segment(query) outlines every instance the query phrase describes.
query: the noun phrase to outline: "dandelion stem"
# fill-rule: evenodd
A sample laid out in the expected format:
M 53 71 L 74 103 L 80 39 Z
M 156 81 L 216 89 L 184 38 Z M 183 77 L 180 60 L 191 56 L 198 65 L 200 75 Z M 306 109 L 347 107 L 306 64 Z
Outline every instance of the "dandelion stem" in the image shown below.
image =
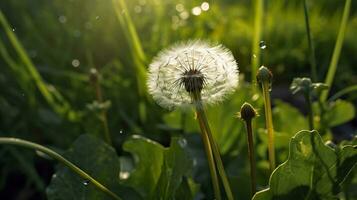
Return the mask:
M 212 149 L 211 145 L 209 141 L 208 135 L 206 132 L 204 124 L 200 119 L 199 122 L 199 123 L 201 131 L 201 135 L 204 145 L 208 162 L 211 176 L 212 182 L 213 187 L 215 196 L 216 199 L 219 200 L 221 199 L 221 194 L 219 184 L 219 182 L 216 169 L 214 158 L 212 153 Z M 197 116 L 201 115 L 197 113 Z
M 252 123 L 252 119 L 257 116 L 257 112 L 256 111 L 251 104 L 250 104 L 246 102 L 242 105 L 240 112 L 241 113 L 238 113 L 239 118 L 240 118 L 245 122 L 247 134 L 248 148 L 248 154 L 250 162 L 250 166 L 251 186 L 251 194 L 253 197 L 256 192 L 256 167 L 255 158 L 254 147 L 253 136 Z
M 250 162 L 250 166 L 251 184 L 251 189 L 252 197 L 256 192 L 256 168 L 255 157 L 254 146 L 253 137 L 252 124 L 252 120 L 248 120 L 246 121 L 245 121 L 247 133 L 248 145 L 248 154 Z
M 267 81 L 263 81 L 262 83 L 262 87 L 264 99 L 265 112 L 266 126 L 268 134 L 268 144 L 269 162 L 270 170 L 272 173 L 275 168 L 275 157 L 274 138 L 274 132 L 273 127 L 272 114 L 270 98 L 270 91 L 269 93 L 270 83 Z
M 215 141 L 212 134 L 207 118 L 207 117 L 203 108 L 201 97 L 198 95 L 196 98 L 196 107 L 197 117 L 199 121 L 199 123 L 203 125 L 204 130 L 209 139 L 210 144 L 212 148 L 214 157 L 215 158 L 215 162 L 217 166 L 218 172 L 220 176 L 226 193 L 228 200 L 232 200 L 234 199 L 229 182 L 228 178 L 226 174 L 222 160 L 220 154 L 218 145 Z
M 72 163 L 59 154 L 52 150 L 48 148 L 38 144 L 24 140 L 16 138 L 14 138 L 0 137 L 0 144 L 16 145 L 32 149 L 37 150 L 46 154 L 56 160 L 60 162 L 66 166 L 71 170 L 76 173 L 83 178 L 91 182 L 98 189 L 112 197 L 112 198 L 117 200 L 121 200 L 121 198 L 111 191 L 106 187 L 99 182 L 88 174 Z

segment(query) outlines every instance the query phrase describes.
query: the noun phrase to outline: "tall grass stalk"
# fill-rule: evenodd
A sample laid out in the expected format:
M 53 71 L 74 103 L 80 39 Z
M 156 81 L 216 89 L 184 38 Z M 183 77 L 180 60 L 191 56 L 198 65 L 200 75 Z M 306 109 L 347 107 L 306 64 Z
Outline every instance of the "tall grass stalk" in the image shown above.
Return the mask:
M 262 31 L 262 27 L 264 7 L 264 0 L 255 0 L 253 1 L 254 11 L 254 16 L 253 35 L 252 46 L 251 65 L 251 80 L 254 84 L 256 81 L 255 77 L 255 73 L 260 65 L 261 54 L 260 56 L 261 50 L 259 44 L 261 40 Z
M 311 77 L 313 82 L 316 82 L 317 80 L 317 71 L 315 53 L 314 46 L 311 34 L 309 18 L 309 14 L 307 4 L 307 0 L 304 0 L 304 9 L 305 23 L 307 36 L 309 49 L 309 56 L 311 71 Z
M 128 11 L 127 6 L 124 0 L 112 0 L 116 14 L 120 24 L 122 30 L 129 46 L 136 72 L 136 78 L 138 87 L 138 91 L 140 99 L 139 106 L 139 111 L 140 117 L 143 122 L 146 121 L 146 107 L 145 103 L 146 95 L 146 68 L 145 66 L 147 61 L 146 56 L 143 50 L 142 45 L 138 36 L 136 29 Z
M 0 24 L 2 25 L 9 40 L 14 49 L 23 63 L 28 74 L 31 76 L 37 87 L 47 102 L 57 113 L 65 116 L 69 119 L 73 121 L 77 118 L 76 113 L 72 110 L 70 105 L 57 90 L 54 89 L 50 90 L 48 86 L 44 81 L 31 60 L 21 43 L 16 36 L 1 10 L 0 11 Z M 11 67 L 20 66 L 22 65 L 14 65 Z
M 333 53 L 328 70 L 326 77 L 325 82 L 329 87 L 328 89 L 323 91 L 321 95 L 321 101 L 326 101 L 330 89 L 332 85 L 337 68 L 337 66 L 339 59 L 346 31 L 348 19 L 349 17 L 351 6 L 351 0 L 346 0 L 340 25 L 338 34 Z
M 105 193 L 110 196 L 114 199 L 119 200 L 121 200 L 121 198 L 102 184 L 95 179 L 91 176 L 69 161 L 59 154 L 52 150 L 48 148 L 38 144 L 24 140 L 16 138 L 14 138 L 0 137 L 0 144 L 9 145 L 13 145 L 20 146 L 36 150 L 41 152 L 60 162 L 66 166 L 71 170 L 94 185 L 97 189 Z

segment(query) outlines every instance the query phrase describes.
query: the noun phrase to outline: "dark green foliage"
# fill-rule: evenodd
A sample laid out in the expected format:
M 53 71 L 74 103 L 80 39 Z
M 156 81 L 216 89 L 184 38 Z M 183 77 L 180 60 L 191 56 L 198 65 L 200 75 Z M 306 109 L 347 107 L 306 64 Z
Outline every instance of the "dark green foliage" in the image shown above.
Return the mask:
M 273 173 L 269 182 L 269 189 L 257 193 L 253 199 L 255 200 L 284 199 L 337 199 L 338 195 L 341 191 L 341 185 L 346 178 L 355 166 L 357 162 L 357 155 L 356 146 L 348 145 L 341 148 L 332 149 L 324 144 L 319 134 L 315 131 L 301 131 L 292 138 L 290 144 L 288 160 L 278 167 Z
M 108 188 L 113 191 L 121 197 L 127 199 L 140 199 L 138 194 L 137 194 L 132 190 L 120 185 L 119 180 L 120 166 L 119 159 L 114 149 L 98 139 L 88 135 L 82 135 L 73 143 L 69 150 L 64 153 L 64 156 L 96 179 Z M 59 165 L 55 173 L 52 177 L 51 182 L 47 189 L 47 196 L 49 200 L 74 200 L 81 199 L 98 200 L 96 199 L 110 200 L 111 197 L 95 188 L 89 181 L 80 177 L 66 167 Z

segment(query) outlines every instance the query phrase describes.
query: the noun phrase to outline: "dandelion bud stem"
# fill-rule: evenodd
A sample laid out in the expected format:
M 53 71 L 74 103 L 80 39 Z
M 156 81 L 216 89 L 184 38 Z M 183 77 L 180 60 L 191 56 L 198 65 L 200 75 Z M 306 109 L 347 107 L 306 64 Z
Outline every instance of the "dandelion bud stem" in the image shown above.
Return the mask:
M 270 170 L 272 173 L 275 168 L 275 157 L 274 138 L 274 134 L 273 125 L 272 114 L 270 98 L 270 88 L 273 76 L 269 69 L 263 66 L 261 67 L 260 67 L 258 71 L 257 78 L 258 82 L 261 83 L 262 89 L 263 91 L 265 112 L 266 126 L 268 134 L 268 144 L 269 162 Z
M 240 118 L 245 122 L 247 134 L 248 146 L 248 154 L 250 162 L 250 166 L 251 186 L 251 191 L 252 197 L 256 192 L 256 166 L 254 148 L 253 136 L 252 125 L 252 119 L 257 116 L 257 114 L 254 108 L 248 103 L 244 103 L 241 108 L 240 114 Z

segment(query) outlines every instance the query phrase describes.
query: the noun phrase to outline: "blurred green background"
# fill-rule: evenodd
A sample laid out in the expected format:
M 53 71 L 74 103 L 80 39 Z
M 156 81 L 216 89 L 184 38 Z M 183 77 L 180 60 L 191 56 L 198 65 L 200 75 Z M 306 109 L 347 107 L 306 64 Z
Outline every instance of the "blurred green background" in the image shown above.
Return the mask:
M 214 0 L 205 2 L 194 0 L 126 0 L 127 9 L 109 0 L 1 0 L 0 5 L 1 16 L 0 36 L 0 136 L 20 137 L 56 148 L 60 151 L 67 148 L 80 134 L 92 134 L 102 138 L 103 126 L 102 122 L 103 112 L 107 114 L 108 128 L 119 155 L 123 153 L 120 147 L 125 138 L 132 134 L 141 134 L 156 140 L 165 145 L 169 145 L 170 135 L 182 134 L 181 126 L 175 127 L 171 121 L 177 122 L 174 115 L 156 105 L 145 91 L 145 70 L 153 57 L 162 49 L 176 42 L 191 39 L 201 39 L 223 44 L 232 50 L 238 62 L 242 79 L 250 81 L 251 73 L 252 41 L 254 32 L 253 25 L 253 4 L 247 0 Z M 304 20 L 303 2 L 299 0 L 266 0 L 262 25 L 261 63 L 270 67 L 274 74 L 274 84 L 277 89 L 274 95 L 278 98 L 286 98 L 287 88 L 294 77 L 309 76 L 308 46 Z M 45 199 L 44 188 L 49 182 L 54 169 L 51 161 L 36 157 L 34 153 L 7 147 L 0 147 L 0 199 Z M 309 5 L 311 27 L 317 61 L 318 81 L 324 82 L 337 35 L 344 5 L 343 1 L 333 0 L 310 0 Z M 357 40 L 355 35 L 357 28 L 357 1 L 353 1 L 344 43 L 332 91 L 338 91 L 347 86 L 357 84 Z M 229 139 L 222 138 L 223 150 L 227 155 L 236 155 L 233 144 L 225 144 Z M 356 103 L 357 94 L 350 94 L 348 98 Z M 224 109 L 238 111 L 239 107 L 227 107 Z M 132 24 L 127 24 L 127 16 L 131 16 Z M 132 31 L 137 32 L 138 38 L 133 38 Z M 241 97 L 237 101 L 241 104 L 246 97 Z M 245 84 L 242 80 L 241 85 L 243 94 Z M 188 128 L 190 133 L 196 130 Z

